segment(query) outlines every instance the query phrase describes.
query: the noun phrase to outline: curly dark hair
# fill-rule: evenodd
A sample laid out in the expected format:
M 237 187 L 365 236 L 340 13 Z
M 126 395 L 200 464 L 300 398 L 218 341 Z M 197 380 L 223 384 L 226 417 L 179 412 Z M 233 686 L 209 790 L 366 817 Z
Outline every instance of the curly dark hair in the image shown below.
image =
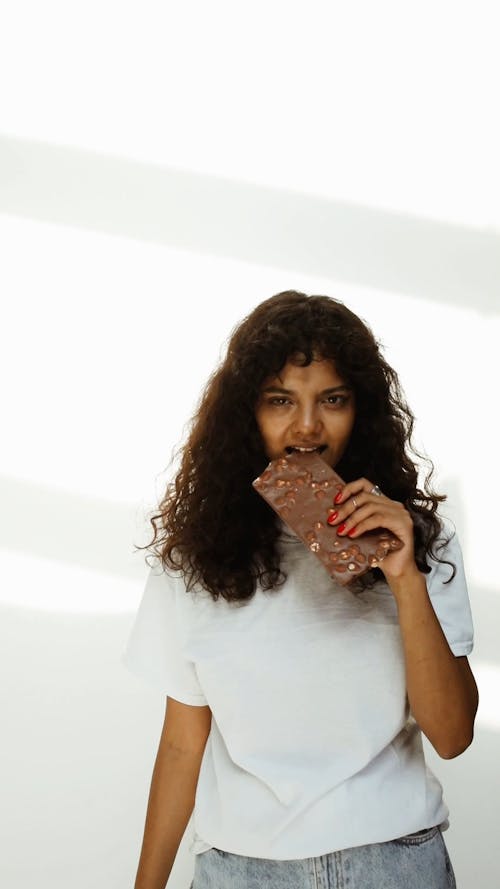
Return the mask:
M 380 345 L 367 325 L 341 302 L 323 295 L 308 295 L 293 290 L 278 293 L 260 304 L 232 331 L 225 358 L 210 378 L 191 421 L 188 440 L 177 452 L 183 456 L 175 479 L 168 484 L 157 511 L 149 520 L 154 530 L 153 540 L 145 547 L 161 560 L 164 568 L 183 571 L 188 591 L 197 584 L 209 591 L 216 602 L 220 595 L 229 602 L 248 600 L 254 595 L 258 581 L 264 590 L 276 589 L 285 582 L 277 546 L 282 527 L 278 517 L 251 485 L 269 462 L 254 414 L 263 380 L 278 374 L 291 356 L 302 354 L 304 367 L 315 358 L 333 359 L 338 373 L 355 392 L 356 416 L 347 449 L 335 469 L 347 482 L 364 475 L 380 487 L 387 496 L 402 503 L 410 511 L 414 523 L 415 559 L 420 572 L 430 573 L 427 557 L 452 565 L 454 578 L 456 567 L 436 554 L 445 542 L 437 542 L 444 525 L 436 513 L 439 502 L 447 499 L 428 488 L 434 469 L 432 461 L 418 452 L 411 443 L 414 416 L 405 401 L 397 375 L 380 354 Z M 384 577 L 376 567 L 349 584 L 357 592 Z M 430 464 L 422 491 L 417 485 L 418 470 L 408 451 Z

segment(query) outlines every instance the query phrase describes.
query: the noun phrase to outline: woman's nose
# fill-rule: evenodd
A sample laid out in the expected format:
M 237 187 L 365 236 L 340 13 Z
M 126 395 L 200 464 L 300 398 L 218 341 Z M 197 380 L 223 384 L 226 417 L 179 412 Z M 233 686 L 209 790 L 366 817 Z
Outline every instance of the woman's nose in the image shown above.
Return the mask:
M 296 416 L 294 425 L 295 431 L 303 435 L 318 435 L 321 431 L 322 425 L 321 420 L 314 408 L 304 408 Z

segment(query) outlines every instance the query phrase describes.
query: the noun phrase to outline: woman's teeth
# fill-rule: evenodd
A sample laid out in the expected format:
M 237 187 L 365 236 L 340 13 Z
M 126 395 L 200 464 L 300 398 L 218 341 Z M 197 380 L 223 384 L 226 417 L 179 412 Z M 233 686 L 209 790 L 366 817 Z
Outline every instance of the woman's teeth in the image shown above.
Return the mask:
M 319 446 L 314 448 L 310 447 L 309 448 L 301 447 L 290 447 L 286 448 L 287 452 L 292 453 L 290 452 L 297 451 L 303 453 L 321 452 L 325 450 L 326 446 Z

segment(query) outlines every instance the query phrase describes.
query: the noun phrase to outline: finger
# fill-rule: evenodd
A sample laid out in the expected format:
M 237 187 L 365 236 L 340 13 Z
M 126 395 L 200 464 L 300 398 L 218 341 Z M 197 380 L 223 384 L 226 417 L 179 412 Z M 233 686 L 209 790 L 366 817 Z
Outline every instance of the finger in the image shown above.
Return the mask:
M 334 504 L 337 505 L 346 502 L 348 498 L 354 495 L 364 493 L 369 494 L 375 485 L 372 482 L 365 478 L 361 478 L 346 484 L 336 495 L 334 499 Z
M 364 515 L 361 510 L 355 515 L 337 528 L 337 533 L 342 537 L 354 540 L 365 532 L 383 527 L 404 543 L 413 541 L 413 523 L 410 515 L 403 507 L 399 509 L 399 504 L 395 502 L 393 506 L 389 503 L 388 507 L 371 511 L 370 504 L 366 504 Z
M 340 491 L 334 499 L 334 505 L 329 511 L 329 516 L 327 520 L 330 525 L 337 524 L 343 521 L 355 512 L 358 507 L 368 502 L 374 503 L 380 508 L 380 495 L 371 494 L 371 490 L 362 489 L 358 492 L 349 494 L 347 488 L 353 490 L 354 486 L 359 487 L 358 484 L 353 482 Z M 359 479 L 358 483 L 365 483 L 368 487 L 371 483 L 365 479 Z M 382 495 L 385 503 L 390 503 L 389 499 Z
M 368 501 L 372 501 L 373 498 L 369 498 L 369 495 L 362 492 L 361 494 L 352 495 L 344 503 L 334 507 L 329 510 L 329 515 L 327 519 L 328 524 L 333 525 L 339 524 L 344 521 L 352 515 L 362 506 Z
M 390 521 L 390 517 L 386 511 L 377 510 L 374 504 L 369 503 L 359 509 L 337 527 L 337 534 L 340 536 L 348 536 L 355 537 L 367 530 L 382 527 L 387 527 L 387 522 Z

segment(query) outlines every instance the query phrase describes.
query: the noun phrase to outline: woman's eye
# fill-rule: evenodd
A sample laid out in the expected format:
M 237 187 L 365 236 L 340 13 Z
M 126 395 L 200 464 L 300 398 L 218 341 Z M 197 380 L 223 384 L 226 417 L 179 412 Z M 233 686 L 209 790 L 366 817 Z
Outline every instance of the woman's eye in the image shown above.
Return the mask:
M 324 402 L 328 405 L 334 407 L 343 407 L 349 400 L 349 396 L 345 395 L 333 395 L 327 397 Z M 280 407 L 292 404 L 289 398 L 282 396 L 276 396 L 268 399 L 267 403 L 272 406 L 276 406 Z
M 334 406 L 341 405 L 345 405 L 349 399 L 349 396 L 336 395 L 327 397 L 327 403 L 331 404 Z

